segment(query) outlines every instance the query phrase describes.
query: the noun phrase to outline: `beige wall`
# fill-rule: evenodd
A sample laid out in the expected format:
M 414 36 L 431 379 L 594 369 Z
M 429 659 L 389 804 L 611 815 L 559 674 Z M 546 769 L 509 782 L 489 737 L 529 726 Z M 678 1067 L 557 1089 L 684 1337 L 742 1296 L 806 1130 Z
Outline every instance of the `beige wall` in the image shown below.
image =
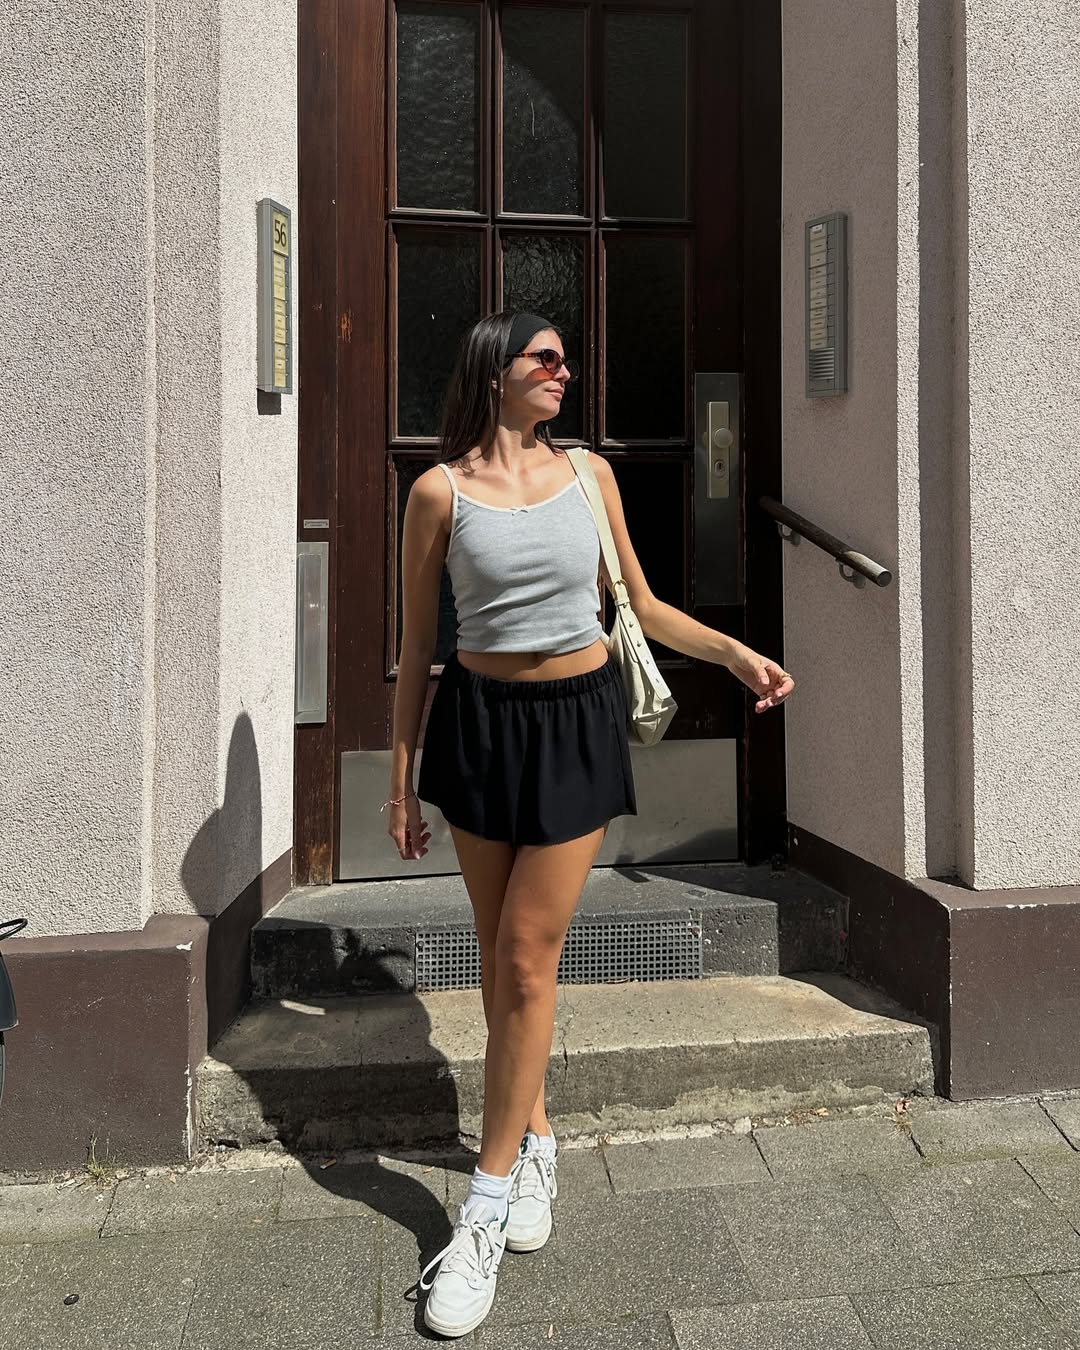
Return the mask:
M 860 0 L 813 6 L 794 0 L 784 6 L 783 361 L 784 499 L 790 506 L 891 568 L 896 568 L 900 530 L 897 489 L 897 189 L 896 23 L 888 5 L 869 8 Z M 785 660 L 800 684 L 787 712 L 790 821 L 898 872 L 909 866 L 901 701 L 900 588 L 857 588 L 841 578 L 835 561 L 806 543 L 785 546 Z M 849 213 L 851 393 L 836 399 L 805 399 L 803 239 L 805 220 L 836 209 Z
M 295 207 L 295 14 L 285 4 L 152 3 L 66 8 L 62 25 L 44 1 L 22 7 L 18 32 L 5 25 L 0 56 L 5 136 L 0 187 L 12 241 L 1 318 L 8 337 L 0 420 L 11 641 L 0 644 L 0 731 L 5 749 L 0 785 L 0 913 L 27 913 L 35 934 L 137 929 L 153 911 L 217 910 L 290 846 L 295 399 L 283 398 L 281 415 L 260 415 L 255 392 L 255 201 L 271 194 Z
M 966 165 L 968 230 L 960 267 L 966 286 L 967 471 L 971 516 L 961 542 L 970 557 L 971 714 L 974 734 L 960 761 L 965 815 L 962 866 L 978 886 L 1077 883 L 1080 878 L 1080 591 L 1075 583 L 1080 487 L 1080 6 L 1055 0 L 1035 0 L 1020 7 L 1003 0 L 966 5 Z
M 150 27 L 143 4 L 74 7 L 59 24 L 54 5 L 26 3 L 0 33 L 0 191 L 6 239 L 0 327 L 5 348 L 0 386 L 0 474 L 6 561 L 0 667 L 0 912 L 30 914 L 38 932 L 141 926 L 150 893 L 151 806 L 148 767 L 153 755 L 153 605 L 155 319 L 149 281 L 153 265 L 151 158 L 146 122 Z
M 897 572 L 892 588 L 845 586 L 831 560 L 808 545 L 785 547 L 787 662 L 801 679 L 789 709 L 789 817 L 799 825 L 897 873 L 959 876 L 976 887 L 1064 884 L 1080 880 L 1080 734 L 1070 713 L 1080 685 L 1080 602 L 1068 580 L 1080 494 L 1077 371 L 1080 367 L 1080 192 L 1075 175 L 1080 121 L 1080 11 L 1053 0 L 1020 9 L 1003 0 L 965 8 L 912 0 L 870 7 L 856 0 L 814 7 L 792 0 L 785 4 L 784 361 L 785 500 Z M 851 393 L 834 401 L 804 397 L 802 226 L 808 217 L 839 208 L 851 216 Z

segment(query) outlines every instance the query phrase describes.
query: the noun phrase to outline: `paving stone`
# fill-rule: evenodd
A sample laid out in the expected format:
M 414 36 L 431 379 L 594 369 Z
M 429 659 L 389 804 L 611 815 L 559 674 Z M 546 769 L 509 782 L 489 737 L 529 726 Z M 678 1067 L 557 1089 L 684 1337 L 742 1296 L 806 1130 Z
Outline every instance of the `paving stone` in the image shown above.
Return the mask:
M 270 1224 L 274 1219 L 281 1189 L 281 1168 L 248 1171 L 237 1170 L 203 1173 L 174 1172 L 126 1178 L 117 1185 L 115 1197 L 102 1233 L 102 1237 L 154 1232 L 164 1233 L 229 1225 Z
M 1041 1105 L 1057 1126 L 1068 1138 L 1074 1148 L 1080 1149 L 1080 1094 L 1072 1096 L 1054 1099 L 1041 1098 Z
M 175 1350 L 179 1348 L 207 1235 L 187 1233 L 174 1235 L 63 1242 L 0 1249 L 0 1344 L 21 1350 Z M 65 1297 L 78 1293 L 78 1302 L 65 1307 Z
M 1064 1156 L 1048 1153 L 1021 1156 L 1017 1161 L 1034 1179 L 1039 1188 L 1058 1208 L 1075 1228 L 1080 1229 L 1080 1154 L 1070 1152 Z
M 278 1216 L 281 1221 L 293 1221 L 381 1214 L 397 1219 L 430 1206 L 442 1211 L 446 1203 L 447 1173 L 440 1159 L 425 1163 L 407 1162 L 392 1158 L 381 1158 L 360 1163 L 326 1168 L 290 1167 L 285 1170 Z
M 744 1304 L 733 1307 L 672 1312 L 671 1316 L 678 1350 L 823 1350 L 873 1350 L 873 1344 L 847 1297 L 834 1297 L 768 1303 Z
M 1050 1311 L 1022 1279 L 1003 1279 L 853 1296 L 852 1302 L 868 1329 L 877 1350 L 1018 1350 L 1060 1350 L 1074 1343 Z
M 224 1230 L 208 1233 L 183 1344 L 185 1350 L 329 1350 L 372 1338 L 376 1333 L 378 1273 L 376 1243 L 380 1220 L 369 1215 L 360 1219 L 332 1219 L 313 1222 L 281 1223 L 244 1234 L 242 1239 Z
M 1075 1270 L 1027 1277 L 1026 1283 L 1034 1290 L 1050 1312 L 1068 1331 L 1072 1339 L 1069 1343 L 1080 1347 L 1080 1272 Z
M 750 1136 L 716 1136 L 710 1137 L 608 1146 L 604 1151 L 614 1191 L 622 1193 L 771 1181 L 769 1171 Z
M 849 1293 L 855 1290 L 911 1286 L 931 1282 L 931 1275 L 866 1177 L 852 1176 L 717 1188 L 714 1193 L 753 1282 L 758 1300 L 806 1298 Z
M 703 1188 L 651 1194 L 646 1204 L 637 1195 L 570 1197 L 557 1214 L 556 1278 L 539 1291 L 531 1278 L 528 1285 L 529 1302 L 552 1321 L 557 1317 L 537 1305 L 546 1296 L 578 1314 L 563 1311 L 564 1320 L 592 1323 L 622 1315 L 642 1314 L 680 1307 L 745 1301 L 754 1296 L 753 1284 L 725 1223 L 718 1199 L 730 1188 Z M 529 1266 L 522 1261 L 523 1282 Z
M 0 1242 L 29 1242 L 96 1238 L 106 1220 L 115 1189 L 112 1185 L 100 1188 L 89 1182 L 63 1188 L 47 1183 L 5 1185 L 0 1192 Z
M 924 1165 L 908 1133 L 889 1120 L 861 1119 L 838 1119 L 755 1131 L 755 1140 L 773 1176 L 780 1180 L 823 1175 L 871 1174 L 890 1169 L 917 1169 Z
M 1080 1267 L 1080 1237 L 1016 1161 L 985 1161 L 924 1169 L 911 1175 L 891 1174 L 873 1178 L 873 1183 L 900 1228 L 934 1273 L 934 1282 L 967 1280 Z
M 511 1328 L 492 1328 L 486 1322 L 477 1332 L 477 1344 L 487 1350 L 547 1350 L 551 1347 L 560 1350 L 678 1350 L 668 1318 L 664 1313 L 643 1318 L 614 1321 L 605 1326 L 573 1325 L 545 1322 Z
M 495 1329 L 539 1323 L 562 1325 L 595 1325 L 615 1319 L 661 1313 L 669 1307 L 707 1305 L 748 1300 L 755 1291 L 728 1233 L 715 1199 L 718 1189 L 656 1194 L 646 1206 L 635 1196 L 580 1195 L 557 1206 L 555 1231 L 543 1249 L 535 1253 L 507 1253 L 501 1266 L 496 1301 L 485 1325 Z M 386 1331 L 401 1331 L 406 1290 L 419 1277 L 419 1265 L 434 1257 L 442 1243 L 426 1243 L 431 1234 L 422 1234 L 423 1255 L 417 1258 L 415 1236 L 384 1232 L 383 1311 Z
M 556 1212 L 564 1197 L 583 1194 L 611 1194 L 611 1187 L 603 1155 L 597 1148 L 583 1149 L 560 1149 L 558 1157 L 557 1177 L 560 1191 L 556 1204 Z M 478 1155 L 470 1153 L 448 1159 L 448 1202 L 454 1211 L 465 1199 Z
M 987 1101 L 964 1103 L 943 1107 L 937 1104 L 929 1108 L 913 1098 L 908 1108 L 915 1140 L 924 1157 L 931 1162 L 958 1162 L 992 1158 L 1014 1158 L 1021 1154 L 1045 1150 L 1070 1151 L 1070 1145 L 1036 1101 Z

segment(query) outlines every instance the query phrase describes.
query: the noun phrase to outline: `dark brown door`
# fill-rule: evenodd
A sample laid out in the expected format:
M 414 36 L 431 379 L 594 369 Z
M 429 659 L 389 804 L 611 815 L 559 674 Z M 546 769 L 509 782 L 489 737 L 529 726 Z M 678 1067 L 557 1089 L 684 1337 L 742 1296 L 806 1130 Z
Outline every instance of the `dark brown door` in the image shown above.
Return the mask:
M 748 477 L 753 421 L 744 330 L 747 192 L 744 71 L 748 43 L 738 0 L 554 3 L 316 0 L 301 21 L 301 539 L 330 542 L 330 687 L 327 725 L 297 728 L 297 870 L 312 880 L 404 872 L 384 834 L 378 809 L 385 792 L 399 626 L 398 534 L 410 485 L 433 460 L 441 399 L 461 334 L 479 315 L 505 306 L 544 313 L 558 324 L 584 372 L 552 427 L 557 439 L 599 449 L 614 465 L 636 549 L 656 595 L 737 636 L 747 635 L 747 499 L 776 483 Z M 612 829 L 602 860 L 636 862 L 738 857 L 747 783 L 746 694 L 725 671 L 659 649 L 680 712 L 662 746 L 635 755 L 642 816 Z M 433 681 L 454 640 L 453 601 L 445 578 Z M 446 833 L 437 828 L 430 871 L 454 867 Z M 735 438 L 726 456 L 706 441 L 720 413 Z M 761 418 L 762 464 L 776 458 Z

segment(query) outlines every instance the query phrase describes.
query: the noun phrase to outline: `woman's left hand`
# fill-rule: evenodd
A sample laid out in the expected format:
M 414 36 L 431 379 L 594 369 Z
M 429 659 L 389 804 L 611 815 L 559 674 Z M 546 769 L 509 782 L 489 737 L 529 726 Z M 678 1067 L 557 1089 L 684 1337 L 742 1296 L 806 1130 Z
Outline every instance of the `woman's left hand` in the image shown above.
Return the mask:
M 755 712 L 761 713 L 782 703 L 795 688 L 794 678 L 775 663 L 741 644 L 737 644 L 735 654 L 728 666 L 731 672 L 759 696 L 754 708 Z

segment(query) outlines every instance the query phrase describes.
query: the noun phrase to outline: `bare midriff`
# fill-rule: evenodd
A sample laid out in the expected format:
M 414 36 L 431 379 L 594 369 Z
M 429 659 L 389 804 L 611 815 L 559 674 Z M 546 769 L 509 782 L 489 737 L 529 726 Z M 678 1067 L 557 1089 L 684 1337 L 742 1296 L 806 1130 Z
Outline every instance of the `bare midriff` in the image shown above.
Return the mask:
M 604 665 L 607 660 L 607 650 L 603 641 L 598 639 L 588 646 L 571 652 L 556 654 L 537 652 L 475 652 L 458 649 L 457 656 L 462 666 L 477 673 L 504 680 L 545 680 L 565 678 L 590 672 Z

